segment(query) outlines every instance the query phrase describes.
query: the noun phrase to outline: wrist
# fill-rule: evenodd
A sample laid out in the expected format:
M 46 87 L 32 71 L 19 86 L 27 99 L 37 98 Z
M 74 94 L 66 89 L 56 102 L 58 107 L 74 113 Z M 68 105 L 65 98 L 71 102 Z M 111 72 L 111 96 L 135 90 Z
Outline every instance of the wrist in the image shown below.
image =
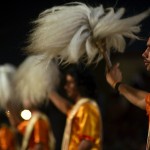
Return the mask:
M 111 85 L 114 90 L 115 88 L 115 87 L 118 82 L 114 82 L 113 84 L 109 84 Z
M 119 93 L 119 88 L 122 83 L 123 85 L 123 82 L 116 82 L 116 85 L 115 83 L 114 88 L 117 93 Z

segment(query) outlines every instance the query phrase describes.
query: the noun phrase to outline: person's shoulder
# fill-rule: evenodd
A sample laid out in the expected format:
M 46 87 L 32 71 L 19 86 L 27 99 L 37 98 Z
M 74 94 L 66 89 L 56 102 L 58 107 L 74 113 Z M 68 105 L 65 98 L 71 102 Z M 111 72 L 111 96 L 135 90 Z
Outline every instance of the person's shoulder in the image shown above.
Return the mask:
M 90 99 L 88 99 L 90 100 L 85 103 L 81 105 L 79 109 L 81 110 L 81 109 L 88 112 L 91 111 L 96 111 L 94 110 L 98 109 L 98 105 L 97 104 L 94 100 Z

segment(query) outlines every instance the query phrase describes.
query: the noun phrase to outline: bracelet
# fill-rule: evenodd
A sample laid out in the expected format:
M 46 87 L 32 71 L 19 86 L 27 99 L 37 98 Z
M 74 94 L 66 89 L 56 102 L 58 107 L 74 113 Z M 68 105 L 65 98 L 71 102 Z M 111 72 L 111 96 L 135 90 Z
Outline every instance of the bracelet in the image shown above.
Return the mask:
M 123 82 L 118 82 L 115 84 L 115 88 L 114 86 L 115 92 L 116 90 L 119 94 L 119 87 L 122 83 Z

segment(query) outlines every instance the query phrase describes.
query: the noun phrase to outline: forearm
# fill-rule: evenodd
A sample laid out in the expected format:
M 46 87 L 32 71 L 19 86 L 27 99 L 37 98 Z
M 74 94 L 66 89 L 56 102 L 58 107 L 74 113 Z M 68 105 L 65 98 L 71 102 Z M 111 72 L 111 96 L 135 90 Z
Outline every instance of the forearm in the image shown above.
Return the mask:
M 118 89 L 119 93 L 124 96 L 127 100 L 138 107 L 142 108 L 140 109 L 145 109 L 145 98 L 148 93 L 148 92 L 143 91 L 132 87 L 129 85 L 123 83 L 121 84 L 120 85 Z
M 57 92 L 54 91 L 50 93 L 49 96 L 49 97 L 51 101 L 59 110 L 65 114 L 67 114 L 67 113 L 70 109 L 72 105 L 64 98 L 57 93 Z

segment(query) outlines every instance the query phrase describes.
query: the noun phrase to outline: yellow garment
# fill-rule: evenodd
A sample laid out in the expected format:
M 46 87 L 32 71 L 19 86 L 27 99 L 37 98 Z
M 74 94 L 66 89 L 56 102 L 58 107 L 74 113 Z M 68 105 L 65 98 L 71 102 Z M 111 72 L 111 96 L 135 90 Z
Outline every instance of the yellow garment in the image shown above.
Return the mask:
M 14 133 L 10 128 L 11 127 L 9 127 L 5 125 L 1 127 L 0 130 L 0 150 L 16 150 L 16 146 L 15 141 L 16 143 Z
M 96 104 L 96 103 L 90 100 L 82 104 L 77 111 L 74 117 L 73 117 L 71 130 L 70 137 L 69 146 L 68 150 L 77 150 L 81 141 L 85 139 L 91 141 L 93 144 L 93 146 L 91 150 L 101 150 L 102 148 L 102 126 L 101 115 L 97 105 Z M 82 99 L 78 101 L 80 102 Z

